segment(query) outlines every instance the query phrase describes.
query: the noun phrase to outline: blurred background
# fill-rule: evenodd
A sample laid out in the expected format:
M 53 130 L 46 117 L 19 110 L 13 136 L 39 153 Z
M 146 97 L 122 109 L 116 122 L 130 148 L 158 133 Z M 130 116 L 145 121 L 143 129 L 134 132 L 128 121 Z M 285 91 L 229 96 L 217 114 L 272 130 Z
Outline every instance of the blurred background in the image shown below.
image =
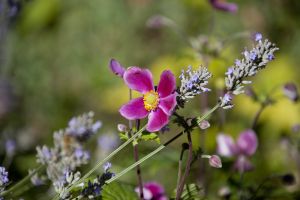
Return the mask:
M 239 7 L 236 13 L 226 12 L 216 9 L 206 0 L 92 0 L 88 1 L 32 0 L 0 0 L 0 125 L 1 137 L 0 141 L 1 163 L 7 166 L 12 182 L 26 175 L 28 169 L 35 166 L 35 146 L 45 144 L 52 145 L 52 135 L 53 131 L 65 128 L 70 118 L 85 112 L 94 111 L 96 119 L 102 120 L 103 125 L 99 132 L 92 140 L 89 148 L 92 152 L 91 166 L 106 152 L 101 145 L 101 138 L 108 135 L 114 142 L 112 146 L 120 142 L 117 136 L 117 123 L 128 123 L 117 113 L 120 106 L 128 101 L 128 90 L 121 79 L 111 72 L 108 65 L 111 58 L 117 59 L 124 67 L 135 66 L 151 68 L 157 84 L 161 71 L 171 69 L 178 78 L 181 71 L 191 64 L 194 68 L 202 65 L 207 66 L 213 74 L 209 87 L 213 89 L 205 106 L 213 106 L 217 100 L 216 90 L 223 87 L 224 73 L 241 54 L 245 47 L 252 48 L 251 34 L 259 31 L 267 38 L 276 43 L 280 50 L 275 55 L 275 60 L 253 80 L 253 89 L 262 99 L 275 88 L 275 94 L 280 96 L 282 85 L 290 81 L 299 86 L 300 30 L 300 4 L 298 0 L 231 0 Z M 262 113 L 257 130 L 259 138 L 259 148 L 252 160 L 257 169 L 244 175 L 244 179 L 251 185 L 264 180 L 266 176 L 285 173 L 299 174 L 299 164 L 289 153 L 284 142 L 293 134 L 292 127 L 300 122 L 300 106 L 286 99 L 281 99 Z M 243 130 L 249 128 L 259 105 L 244 94 L 234 100 L 235 108 L 226 112 L 226 120 L 221 129 L 216 116 L 212 117 L 211 128 L 207 130 L 204 148 L 206 153 L 213 154 L 216 149 L 216 134 L 222 131 L 235 137 Z M 181 143 L 186 139 L 182 139 L 152 159 L 143 164 L 142 173 L 145 181 L 159 181 L 166 189 L 167 193 L 171 195 L 176 184 L 177 164 Z M 216 169 L 206 170 L 206 179 L 209 196 L 216 197 L 218 189 L 227 184 L 228 174 Z M 133 163 L 133 154 L 130 148 L 122 152 L 122 162 L 116 157 L 113 161 L 113 171 L 117 171 Z M 203 103 L 200 98 L 192 100 L 183 113 L 194 117 L 203 113 Z M 154 141 L 140 144 L 141 155 L 145 155 L 157 145 Z M 133 186 L 137 185 L 135 173 L 131 172 L 121 180 Z M 178 131 L 174 125 L 171 131 L 163 134 L 160 139 L 164 141 Z M 201 144 L 200 135 L 197 131 L 194 135 L 195 148 Z M 39 199 L 43 190 L 32 189 L 34 197 Z M 285 195 L 296 190 L 290 187 L 281 189 Z M 198 164 L 193 167 L 195 176 L 201 176 Z M 225 159 L 225 171 L 230 168 Z M 86 166 L 81 170 L 86 171 L 91 167 Z M 294 198 L 287 195 L 284 199 Z

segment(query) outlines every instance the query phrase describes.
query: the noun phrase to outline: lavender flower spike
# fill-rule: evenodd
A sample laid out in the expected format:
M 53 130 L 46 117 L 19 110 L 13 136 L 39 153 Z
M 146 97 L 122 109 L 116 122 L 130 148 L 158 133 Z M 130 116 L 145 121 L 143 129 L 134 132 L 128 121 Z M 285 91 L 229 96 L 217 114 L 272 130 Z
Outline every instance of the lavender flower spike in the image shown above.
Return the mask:
M 269 62 L 274 59 L 274 52 L 280 49 L 276 47 L 276 45 L 270 42 L 266 38 L 263 42 L 261 34 L 257 33 L 255 36 L 256 45 L 251 51 L 245 50 L 243 53 L 243 58 L 239 60 L 236 60 L 235 64 L 231 67 L 228 70 L 225 74 L 226 75 L 225 79 L 225 83 L 227 91 L 227 93 L 234 95 L 238 95 L 239 94 L 244 93 L 244 88 L 246 84 L 251 84 L 251 81 L 245 80 L 243 79 L 256 75 L 256 73 L 262 69 L 264 69 Z M 224 109 L 233 107 L 231 105 L 228 106 L 228 99 L 220 97 L 221 105 Z
M 9 182 L 8 175 L 8 173 L 5 168 L 0 166 L 0 187 L 4 186 L 5 185 Z
M 126 70 L 117 60 L 113 59 L 111 59 L 109 65 L 110 68 L 113 73 L 122 78 L 123 78 L 123 76 Z
M 238 10 L 238 9 L 237 5 L 233 3 L 229 3 L 224 0 L 209 0 L 210 3 L 215 9 L 227 12 L 234 13 Z
M 183 107 L 184 103 L 193 98 L 197 95 L 201 94 L 201 93 L 210 91 L 210 89 L 205 87 L 208 83 L 208 79 L 212 76 L 211 75 L 210 71 L 209 73 L 206 67 L 204 67 L 200 66 L 197 70 L 192 70 L 191 66 L 189 66 L 187 71 L 183 70 L 180 76 L 179 77 L 181 81 L 181 85 L 179 89 L 179 95 L 178 102 L 179 106 Z

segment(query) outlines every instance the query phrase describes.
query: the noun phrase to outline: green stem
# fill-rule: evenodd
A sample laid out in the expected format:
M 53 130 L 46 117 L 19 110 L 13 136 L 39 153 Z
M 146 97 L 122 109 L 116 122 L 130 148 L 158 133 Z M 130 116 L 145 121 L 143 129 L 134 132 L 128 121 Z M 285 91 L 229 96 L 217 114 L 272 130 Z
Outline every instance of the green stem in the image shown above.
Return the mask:
M 178 138 L 186 132 L 184 131 L 183 131 L 179 133 L 162 145 L 161 145 L 156 149 L 138 161 L 131 165 L 127 168 L 122 171 L 112 178 L 107 181 L 106 183 L 108 184 L 118 179 L 125 174 L 136 167 L 138 165 L 139 165 L 156 154 L 162 150 L 167 146 Z M 196 122 L 198 122 L 192 127 L 196 127 L 202 121 L 208 117 L 212 113 L 220 107 L 220 104 L 218 104 L 201 117 L 196 118 Z
M 154 155 L 159 152 L 167 146 L 164 145 L 159 146 L 157 149 L 156 149 L 147 155 L 145 156 L 141 159 L 130 166 L 122 171 L 112 178 L 107 181 L 106 183 L 108 184 L 116 180 L 128 172 L 133 169 L 137 166 L 141 164 L 142 162 L 146 161 L 146 160 Z
M 0 195 L 2 197 L 6 196 L 8 194 L 13 192 L 20 187 L 25 183 L 35 174 L 39 171 L 43 169 L 45 167 L 44 165 L 40 165 L 39 167 L 32 172 L 30 173 L 25 177 L 13 186 L 7 190 L 2 192 Z

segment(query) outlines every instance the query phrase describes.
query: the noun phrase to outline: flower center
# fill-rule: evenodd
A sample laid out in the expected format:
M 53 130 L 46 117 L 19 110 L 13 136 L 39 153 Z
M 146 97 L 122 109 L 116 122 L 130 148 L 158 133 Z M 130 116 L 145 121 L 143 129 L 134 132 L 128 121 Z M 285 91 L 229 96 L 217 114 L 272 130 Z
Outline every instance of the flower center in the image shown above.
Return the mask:
M 156 109 L 158 105 L 159 101 L 159 97 L 158 93 L 152 90 L 143 95 L 144 106 L 147 111 L 151 111 Z

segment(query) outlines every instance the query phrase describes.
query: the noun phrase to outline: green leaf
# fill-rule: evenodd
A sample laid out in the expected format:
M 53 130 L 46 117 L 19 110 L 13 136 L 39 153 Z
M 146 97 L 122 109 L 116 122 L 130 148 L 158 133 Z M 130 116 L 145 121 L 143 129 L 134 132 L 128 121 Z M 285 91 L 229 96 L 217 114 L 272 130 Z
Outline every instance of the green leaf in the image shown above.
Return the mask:
M 134 187 L 131 186 L 126 184 L 118 183 L 114 182 L 116 183 L 107 184 L 109 185 L 104 186 L 102 194 L 102 199 L 105 200 L 138 200 L 138 197 L 134 190 Z
M 193 183 L 191 184 L 185 185 L 180 199 L 183 200 L 200 200 L 204 199 L 204 198 L 200 191 L 201 191 L 201 188 L 195 184 Z
M 119 132 L 119 136 L 121 140 L 128 140 L 129 139 L 128 134 L 128 132 L 122 133 L 124 132 L 120 133 Z
M 145 141 L 149 141 L 151 140 L 156 141 L 159 145 L 160 143 L 160 139 L 156 133 L 152 133 L 146 132 L 147 133 L 143 133 L 141 137 L 141 139 Z

